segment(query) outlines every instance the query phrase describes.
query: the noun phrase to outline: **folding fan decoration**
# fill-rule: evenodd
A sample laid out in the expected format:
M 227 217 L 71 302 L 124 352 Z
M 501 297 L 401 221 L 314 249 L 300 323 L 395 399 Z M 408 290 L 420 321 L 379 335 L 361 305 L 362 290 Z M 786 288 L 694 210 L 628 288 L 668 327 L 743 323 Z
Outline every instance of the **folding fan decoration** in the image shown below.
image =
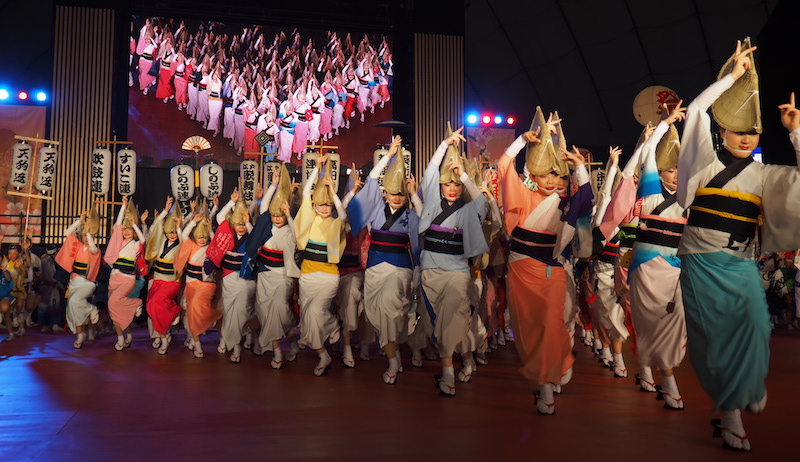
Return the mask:
M 190 137 L 185 140 L 181 148 L 184 150 L 194 151 L 196 153 L 203 150 L 210 149 L 211 147 L 210 142 L 202 136 L 196 135 Z

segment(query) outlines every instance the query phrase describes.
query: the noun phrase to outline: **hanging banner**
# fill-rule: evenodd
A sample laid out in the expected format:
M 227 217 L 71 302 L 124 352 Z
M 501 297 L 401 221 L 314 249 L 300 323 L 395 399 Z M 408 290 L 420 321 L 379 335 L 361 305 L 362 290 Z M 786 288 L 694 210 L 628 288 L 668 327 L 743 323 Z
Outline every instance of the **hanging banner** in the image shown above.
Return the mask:
M 223 169 L 217 164 L 211 163 L 207 163 L 200 168 L 200 192 L 205 198 L 210 200 L 221 193 L 223 186 Z
M 110 150 L 103 148 L 96 148 L 92 153 L 92 161 L 91 192 L 97 195 L 105 195 L 109 192 L 110 186 L 111 170 L 112 162 Z
M 9 184 L 15 188 L 23 188 L 30 182 L 30 173 L 32 157 L 32 146 L 26 142 L 22 141 L 13 145 L 13 154 L 11 166 L 11 174 Z
M 137 157 L 135 151 L 127 147 L 118 151 L 117 156 L 117 187 L 119 195 L 131 195 L 135 194 L 136 188 L 136 167 Z
M 35 188 L 41 192 L 48 192 L 52 189 L 55 173 L 56 163 L 58 152 L 55 147 L 47 146 L 39 149 L 38 172 Z

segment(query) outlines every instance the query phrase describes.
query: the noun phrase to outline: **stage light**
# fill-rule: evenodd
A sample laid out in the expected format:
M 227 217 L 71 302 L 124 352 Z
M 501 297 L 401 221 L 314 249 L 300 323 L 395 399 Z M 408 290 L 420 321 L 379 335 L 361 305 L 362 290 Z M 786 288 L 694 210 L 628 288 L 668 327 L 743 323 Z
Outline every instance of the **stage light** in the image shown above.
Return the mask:
M 473 113 L 472 113 L 467 116 L 467 123 L 472 124 L 473 124 L 477 123 L 478 119 L 478 115 Z
M 21 91 L 20 93 L 19 91 L 18 98 L 21 100 L 27 100 L 28 96 L 27 92 Z
M 513 116 L 509 116 L 506 121 L 508 125 L 513 125 L 516 121 L 514 117 Z
M 47 98 L 46 92 L 40 91 L 36 93 L 36 99 L 41 102 L 41 101 L 45 101 Z
M 9 97 L 9 93 L 8 90 L 4 89 L 0 89 L 0 100 L 5 100 Z
M 482 120 L 482 123 L 488 125 L 491 121 L 491 117 L 488 115 L 484 115 L 481 120 Z
M 494 121 L 495 125 L 498 125 L 502 123 L 503 121 L 503 117 L 499 115 L 497 115 L 494 117 Z

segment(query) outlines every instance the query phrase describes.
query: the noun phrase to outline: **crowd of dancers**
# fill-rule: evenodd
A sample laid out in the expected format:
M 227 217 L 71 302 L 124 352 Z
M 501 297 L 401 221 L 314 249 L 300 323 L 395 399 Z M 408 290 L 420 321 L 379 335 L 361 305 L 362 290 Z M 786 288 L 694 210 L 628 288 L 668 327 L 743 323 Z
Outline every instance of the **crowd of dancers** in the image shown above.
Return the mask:
M 800 218 L 793 204 L 800 178 L 798 167 L 768 166 L 751 160 L 761 132 L 752 46 L 738 46 L 717 80 L 685 108 L 679 102 L 656 127 L 646 127 L 626 166 L 618 168 L 621 151 L 612 147 L 603 185 L 593 183 L 579 150 L 568 148 L 558 113 L 546 118 L 538 107 L 532 129 L 512 142 L 494 167 L 461 156 L 462 130 L 450 133 L 434 151 L 420 184 L 405 171 L 399 136 L 362 182 L 356 177 L 344 198 L 338 197 L 322 154 L 304 187 L 292 182 L 285 165 L 269 186 L 248 205 L 236 189 L 220 210 L 218 202 L 193 204 L 188 216 L 181 216 L 170 197 L 148 228 L 128 196 L 122 202 L 109 242 L 102 253 L 94 241 L 99 225 L 96 213 L 86 210 L 66 231 L 64 244 L 54 257 L 53 277 L 68 286 L 67 325 L 76 336 L 74 348 L 82 348 L 92 325 L 100 320 L 98 305 L 90 301 L 104 267 L 110 269 L 104 300 L 118 338 L 113 347 L 120 352 L 131 345 L 131 322 L 146 309 L 152 346 L 167 355 L 174 326 L 182 322 L 188 334 L 184 344 L 200 359 L 204 356 L 203 334 L 216 324 L 220 339 L 217 351 L 238 364 L 244 347 L 251 346 L 256 354 L 271 352 L 271 368 L 280 369 L 304 346 L 318 353 L 314 376 L 327 375 L 333 362 L 328 349 L 337 344 L 345 367 L 355 367 L 353 335 L 358 335 L 362 356 L 368 343 L 376 340 L 389 363 L 380 380 L 396 385 L 402 365 L 398 346 L 406 342 L 412 351 L 411 365 L 420 366 L 427 350 L 442 362 L 435 386 L 442 396 L 455 397 L 457 382 L 470 382 L 492 346 L 505 342 L 510 328 L 522 365 L 519 372 L 536 388 L 534 406 L 540 414 L 555 415 L 555 398 L 573 377 L 573 343 L 580 338 L 617 377 L 631 377 L 622 355 L 623 343 L 630 342 L 638 363 L 635 377 L 642 392 L 657 394 L 668 410 L 685 408 L 675 374 L 687 351 L 701 384 L 723 416 L 711 422 L 724 447 L 741 451 L 751 450 L 739 411 L 762 412 L 767 402 L 765 383 L 769 361 L 770 316 L 755 260 L 756 251 L 783 251 L 800 248 L 795 230 Z M 800 158 L 800 114 L 792 100 L 779 107 L 781 120 Z M 5 262 L 6 281 L 20 280 L 14 274 L 20 253 L 14 248 Z M 18 285 L 2 297 L 11 339 L 10 301 L 23 296 Z M 502 193 L 496 196 L 485 180 L 486 169 L 495 169 Z M 709 106 L 719 127 L 720 144 L 713 143 Z M 525 150 L 525 162 L 515 159 Z M 683 122 L 682 137 L 675 126 Z
M 304 39 L 296 29 L 288 36 L 281 32 L 270 38 L 260 25 L 233 31 L 220 23 L 202 22 L 192 31 L 185 23 L 146 17 L 137 37 L 131 36 L 129 86 L 137 85 L 145 96 L 155 87 L 155 97 L 166 103 L 173 101 L 177 108 L 217 136 L 222 134 L 241 156 L 244 152 L 259 152 L 262 144 L 267 147 L 267 152 L 277 152 L 280 161 L 289 161 L 292 155 L 304 152 L 308 143 L 317 144 L 320 139 L 326 140 L 350 127 L 351 120 L 358 113 L 361 123 L 367 114 L 389 101 L 393 72 L 393 61 L 389 42 L 384 37 L 371 39 L 367 34 L 355 43 L 349 33 L 343 37 L 330 30 L 319 43 L 313 38 Z M 266 135 L 260 144 L 256 135 L 261 133 Z

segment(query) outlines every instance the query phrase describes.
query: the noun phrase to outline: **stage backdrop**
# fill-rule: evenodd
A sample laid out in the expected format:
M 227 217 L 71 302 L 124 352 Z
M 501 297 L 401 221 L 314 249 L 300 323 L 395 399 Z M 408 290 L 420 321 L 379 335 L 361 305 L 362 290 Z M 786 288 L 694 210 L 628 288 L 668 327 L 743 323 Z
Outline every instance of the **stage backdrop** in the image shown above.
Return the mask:
M 467 156 L 471 158 L 482 156 L 489 162 L 496 163 L 505 150 L 516 138 L 516 133 L 514 129 L 506 128 L 478 127 L 466 127 L 467 149 Z
M 14 190 L 9 184 L 13 150 L 13 146 L 17 141 L 13 136 L 18 135 L 32 137 L 45 138 L 46 120 L 46 107 L 30 106 L 0 105 L 0 149 L 2 149 L 2 159 L 0 163 L 0 183 L 3 189 L 3 193 L 0 197 L 0 224 L 6 236 L 4 243 L 19 242 L 19 237 L 24 233 L 30 235 L 35 243 L 40 242 L 42 200 L 9 195 L 9 189 Z M 37 170 L 35 164 L 30 170 L 30 181 L 35 183 Z M 27 193 L 29 187 L 25 187 L 21 192 Z M 43 146 L 38 144 L 37 149 Z

